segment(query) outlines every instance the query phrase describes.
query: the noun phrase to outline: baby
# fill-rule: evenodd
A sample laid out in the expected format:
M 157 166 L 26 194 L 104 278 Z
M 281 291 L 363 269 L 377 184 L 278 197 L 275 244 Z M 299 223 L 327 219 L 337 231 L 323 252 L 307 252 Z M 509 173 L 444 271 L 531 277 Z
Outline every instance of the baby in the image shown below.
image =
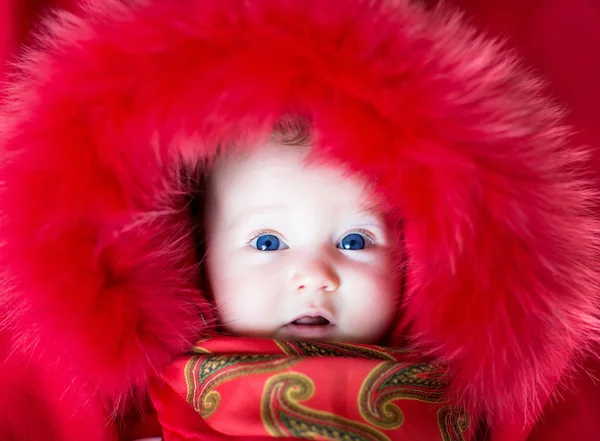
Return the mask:
M 313 357 L 306 353 L 290 353 L 283 349 L 294 340 L 370 344 L 384 344 L 397 316 L 401 289 L 394 258 L 396 242 L 383 202 L 368 181 L 337 164 L 321 162 L 312 155 L 307 126 L 301 119 L 285 119 L 276 127 L 272 136 L 247 149 L 237 149 L 218 158 L 211 169 L 207 182 L 204 212 L 205 279 L 219 319 L 219 332 L 242 337 L 255 337 L 279 340 L 277 349 L 267 340 L 256 341 L 224 339 L 203 340 L 195 350 L 204 355 L 183 357 L 168 368 L 152 391 L 153 401 L 163 425 L 165 439 L 180 439 L 191 434 L 207 434 L 213 429 L 243 439 L 242 435 L 261 434 L 264 421 L 256 415 L 256 393 L 266 387 L 264 374 L 274 375 L 289 363 L 291 375 L 301 371 L 312 376 L 314 382 L 324 381 L 338 401 L 346 389 L 354 387 L 351 378 L 361 378 L 353 367 L 376 367 L 381 359 L 368 360 L 368 350 L 361 354 L 352 350 L 341 357 Z M 347 379 L 333 387 L 326 372 L 334 372 Z M 238 418 L 235 423 L 226 419 L 233 402 Z M 240 358 L 236 351 L 254 354 L 249 358 Z M 382 356 L 390 363 L 395 355 L 386 353 Z M 261 358 L 266 354 L 277 354 L 273 360 Z M 217 417 L 211 414 L 215 408 L 221 409 Z M 369 353 L 382 355 L 383 348 Z M 327 410 L 327 399 L 319 404 Z M 363 357 L 357 362 L 348 357 Z M 342 424 L 340 431 L 350 430 Z
M 249 153 L 239 153 L 220 158 L 215 165 L 210 179 L 206 214 L 206 266 L 213 299 L 225 332 L 246 336 L 365 343 L 377 343 L 384 337 L 396 315 L 400 292 L 392 261 L 393 241 L 378 202 L 369 183 L 339 167 L 309 160 L 310 146 L 304 141 L 291 143 L 280 140 L 277 134 L 272 139 L 266 140 Z M 303 125 L 288 123 L 287 132 Z M 306 136 L 294 137 L 305 140 Z

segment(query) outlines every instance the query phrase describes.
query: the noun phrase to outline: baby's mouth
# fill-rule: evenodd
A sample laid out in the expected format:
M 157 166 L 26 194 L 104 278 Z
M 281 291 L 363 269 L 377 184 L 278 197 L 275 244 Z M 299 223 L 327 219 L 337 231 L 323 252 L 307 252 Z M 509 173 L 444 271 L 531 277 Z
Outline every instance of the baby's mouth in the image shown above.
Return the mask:
M 328 341 L 333 337 L 335 326 L 329 319 L 319 315 L 314 316 L 308 315 L 304 315 L 290 322 L 281 329 L 281 336 L 283 339 L 300 340 Z
M 297 319 L 290 323 L 291 325 L 302 326 L 326 326 L 330 324 L 329 320 L 321 316 L 312 317 L 310 316 L 304 316 Z

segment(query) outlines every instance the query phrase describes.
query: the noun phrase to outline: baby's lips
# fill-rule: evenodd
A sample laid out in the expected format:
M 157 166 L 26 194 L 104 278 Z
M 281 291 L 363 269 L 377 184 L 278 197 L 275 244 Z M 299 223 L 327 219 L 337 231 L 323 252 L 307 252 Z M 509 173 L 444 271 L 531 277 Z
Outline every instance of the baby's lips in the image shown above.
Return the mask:
M 330 324 L 329 320 L 321 316 L 303 316 L 291 322 L 292 325 L 309 326 L 325 326 Z
M 325 309 L 317 307 L 310 307 L 306 309 L 299 309 L 300 313 L 289 322 L 288 321 L 288 325 L 311 326 L 320 326 L 335 325 L 335 321 L 333 316 L 330 312 Z

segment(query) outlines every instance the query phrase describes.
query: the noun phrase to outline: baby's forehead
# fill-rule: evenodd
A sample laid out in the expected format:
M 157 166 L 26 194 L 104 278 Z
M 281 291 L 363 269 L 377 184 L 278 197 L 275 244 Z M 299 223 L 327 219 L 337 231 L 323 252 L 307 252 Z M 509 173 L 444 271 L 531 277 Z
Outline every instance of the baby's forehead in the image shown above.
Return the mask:
M 382 210 L 380 199 L 374 189 L 373 183 L 368 177 L 351 172 L 342 164 L 324 161 L 320 158 L 311 156 L 309 147 L 287 146 L 277 145 L 270 143 L 250 150 L 236 152 L 218 159 L 215 164 L 211 176 L 210 190 L 219 203 L 261 208 L 265 206 L 293 204 L 296 198 L 299 203 L 308 198 L 322 203 L 342 206 L 348 205 L 360 216 L 378 216 Z

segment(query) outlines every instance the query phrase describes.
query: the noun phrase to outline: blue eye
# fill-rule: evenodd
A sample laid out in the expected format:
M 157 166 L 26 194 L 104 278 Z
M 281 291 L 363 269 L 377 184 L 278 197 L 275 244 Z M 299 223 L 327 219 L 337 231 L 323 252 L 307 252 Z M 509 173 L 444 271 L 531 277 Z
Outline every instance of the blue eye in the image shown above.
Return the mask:
M 277 236 L 270 234 L 264 234 L 254 239 L 251 243 L 252 246 L 260 251 L 275 251 L 288 248 L 287 247 L 284 242 L 280 240 Z
M 371 245 L 370 244 L 369 239 L 358 233 L 352 233 L 345 236 L 337 245 L 338 248 L 346 250 L 351 250 L 353 251 L 358 250 L 362 250 Z

